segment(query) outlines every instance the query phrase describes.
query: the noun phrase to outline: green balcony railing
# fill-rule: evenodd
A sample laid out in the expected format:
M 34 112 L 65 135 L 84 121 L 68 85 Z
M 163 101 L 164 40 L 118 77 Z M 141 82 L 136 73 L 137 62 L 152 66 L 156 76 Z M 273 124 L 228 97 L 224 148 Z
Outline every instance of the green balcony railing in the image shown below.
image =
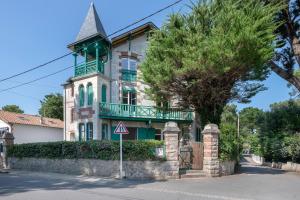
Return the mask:
M 86 62 L 77 66 L 75 66 L 75 77 L 80 76 L 81 76 L 89 74 L 96 72 L 104 73 L 104 64 L 101 62 L 98 63 L 98 67 L 97 64 L 96 60 L 92 60 L 94 61 Z
M 150 120 L 150 119 L 154 121 L 167 121 L 171 120 L 178 121 L 192 121 L 192 112 L 190 111 L 184 111 L 180 110 L 177 108 L 173 108 L 165 109 L 157 107 L 150 106 L 130 105 L 124 104 L 104 103 L 100 103 L 100 112 L 99 114 L 101 118 L 118 119 L 124 119 L 136 121 Z
M 128 70 L 124 70 L 123 68 L 122 73 L 122 80 L 132 82 L 137 80 L 137 73 L 136 71 Z

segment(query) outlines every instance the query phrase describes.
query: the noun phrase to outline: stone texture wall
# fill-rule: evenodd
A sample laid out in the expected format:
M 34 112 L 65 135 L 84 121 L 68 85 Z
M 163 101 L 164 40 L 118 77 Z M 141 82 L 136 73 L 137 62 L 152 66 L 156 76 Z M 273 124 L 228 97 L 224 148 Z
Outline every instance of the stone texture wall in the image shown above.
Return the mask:
M 48 159 L 26 158 L 9 158 L 9 164 L 12 169 L 25 170 L 32 171 L 51 172 L 68 174 L 83 175 L 91 176 L 114 177 L 119 177 L 119 161 L 110 161 L 90 159 Z M 123 169 L 125 172 L 125 176 L 130 179 L 168 179 L 177 178 L 178 170 L 179 167 L 178 162 L 174 161 L 123 161 Z
M 283 163 L 277 162 L 279 163 L 274 162 L 270 163 L 272 162 L 264 162 L 263 165 L 266 166 L 274 168 L 280 169 L 291 172 L 295 172 L 300 173 L 300 164 L 295 163 L 291 162 Z
M 218 177 L 219 175 L 219 168 L 220 168 L 218 156 L 218 136 L 220 132 L 217 125 L 213 124 L 207 124 L 202 132 L 203 133 L 204 149 L 204 155 L 203 166 L 203 170 L 208 177 Z
M 221 176 L 226 176 L 234 174 L 235 170 L 235 167 L 236 161 L 221 161 L 220 164 L 220 170 L 219 168 L 220 172 L 219 171 L 220 175 Z

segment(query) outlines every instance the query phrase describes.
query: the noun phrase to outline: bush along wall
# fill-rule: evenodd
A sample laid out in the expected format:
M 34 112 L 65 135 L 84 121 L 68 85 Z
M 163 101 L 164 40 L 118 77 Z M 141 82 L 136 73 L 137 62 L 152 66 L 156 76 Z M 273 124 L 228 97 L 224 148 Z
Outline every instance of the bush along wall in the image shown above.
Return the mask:
M 91 141 L 87 142 L 60 142 L 38 143 L 16 144 L 12 146 L 8 149 L 8 157 L 25 158 L 23 157 L 39 158 L 62 159 L 89 159 L 112 160 L 118 160 L 120 156 L 119 155 L 119 142 L 115 141 Z M 165 160 L 165 158 L 158 157 L 155 152 L 156 152 L 156 148 L 163 148 L 164 144 L 163 141 L 148 140 L 150 141 L 123 141 L 123 160 L 141 160 L 139 161 L 147 160 Z

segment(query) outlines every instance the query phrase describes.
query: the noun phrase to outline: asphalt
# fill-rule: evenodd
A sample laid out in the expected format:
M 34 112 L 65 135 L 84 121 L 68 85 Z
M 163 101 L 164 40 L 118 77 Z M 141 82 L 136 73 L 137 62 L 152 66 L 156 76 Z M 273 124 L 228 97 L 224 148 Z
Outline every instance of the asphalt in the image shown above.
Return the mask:
M 12 171 L 8 174 L 0 173 L 0 200 L 61 200 L 79 200 L 83 199 L 88 200 L 100 199 L 107 200 L 150 200 L 154 199 L 171 200 L 182 199 L 193 200 L 250 200 L 254 199 L 273 200 L 300 200 L 300 174 L 292 173 L 287 173 L 281 170 L 273 169 L 266 167 L 255 166 L 253 163 L 243 160 L 241 170 L 239 174 L 225 177 L 215 178 L 187 179 L 163 181 L 143 180 L 145 181 L 129 180 L 122 180 L 108 179 L 96 177 L 89 177 L 48 173 L 17 171 Z

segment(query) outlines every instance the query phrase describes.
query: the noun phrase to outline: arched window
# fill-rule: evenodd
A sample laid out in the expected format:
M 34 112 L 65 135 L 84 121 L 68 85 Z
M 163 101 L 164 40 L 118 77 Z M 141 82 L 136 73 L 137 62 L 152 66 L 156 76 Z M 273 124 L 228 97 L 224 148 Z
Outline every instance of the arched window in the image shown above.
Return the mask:
M 103 103 L 105 103 L 107 100 L 106 96 L 107 92 L 107 88 L 106 85 L 103 84 L 102 87 L 102 91 L 101 95 L 102 93 L 102 98 L 101 98 Z
M 92 104 L 93 106 L 93 88 L 91 83 L 88 83 L 87 88 L 87 105 L 91 106 Z
M 79 106 L 82 107 L 84 106 L 84 87 L 85 86 L 81 85 L 79 87 Z

